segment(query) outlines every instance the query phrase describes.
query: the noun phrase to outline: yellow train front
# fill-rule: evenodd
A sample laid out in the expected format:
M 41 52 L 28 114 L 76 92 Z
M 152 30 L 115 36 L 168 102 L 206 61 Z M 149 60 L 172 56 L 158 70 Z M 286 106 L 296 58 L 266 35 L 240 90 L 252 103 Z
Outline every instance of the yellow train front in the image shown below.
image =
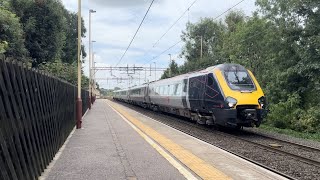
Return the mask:
M 189 96 L 190 108 L 197 111 L 201 117 L 206 117 L 206 113 L 212 114 L 212 124 L 218 124 L 223 126 L 240 127 L 248 127 L 259 126 L 263 118 L 266 114 L 267 110 L 265 109 L 266 105 L 266 100 L 263 92 L 253 74 L 242 66 L 237 64 L 223 64 L 208 68 L 207 67 L 204 79 L 206 82 L 204 86 L 199 76 L 191 77 L 189 79 Z M 196 91 L 199 91 L 195 94 L 202 94 L 199 96 L 202 101 L 202 107 L 192 107 L 198 99 L 194 95 Z M 202 89 L 205 92 L 198 92 Z M 201 86 L 206 88 L 199 88 Z

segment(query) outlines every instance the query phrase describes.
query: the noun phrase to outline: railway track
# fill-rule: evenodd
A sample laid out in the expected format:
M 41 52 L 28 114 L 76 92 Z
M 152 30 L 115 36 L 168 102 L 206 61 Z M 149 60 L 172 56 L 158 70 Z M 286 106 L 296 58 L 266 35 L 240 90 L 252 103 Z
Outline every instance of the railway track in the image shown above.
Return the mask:
M 289 179 L 319 179 L 318 174 L 318 170 L 320 167 L 320 150 L 316 148 L 311 147 L 300 144 L 296 144 L 291 142 L 279 139 L 273 138 L 250 132 L 239 131 L 243 133 L 233 133 L 226 131 L 217 131 L 209 127 L 198 125 L 183 118 L 178 118 L 170 115 L 159 113 L 155 113 L 152 111 L 139 107 L 123 103 L 120 103 L 143 114 L 169 126 L 192 136 L 208 143 L 216 146 L 262 167 L 268 169 Z M 220 139 L 228 139 L 228 142 L 233 143 L 235 147 L 243 144 L 246 149 L 235 149 L 231 146 L 221 142 L 226 141 Z M 276 147 L 270 145 L 271 143 L 281 145 Z M 252 154 L 246 152 L 248 149 Z M 304 151 L 297 151 L 297 149 L 302 150 Z M 300 170 L 298 172 L 294 169 Z
M 277 138 L 271 137 L 261 134 L 255 133 L 248 131 L 243 130 L 245 131 L 241 131 L 241 134 L 239 134 L 235 135 L 239 138 L 242 138 L 242 140 L 260 144 L 262 146 L 266 146 L 271 147 L 276 150 L 280 151 L 286 154 L 288 153 L 303 161 L 309 162 L 310 163 L 315 166 L 320 167 L 320 149 L 306 145 L 301 144 L 292 142 L 290 141 Z M 297 149 L 301 150 L 298 155 L 296 154 L 295 153 Z

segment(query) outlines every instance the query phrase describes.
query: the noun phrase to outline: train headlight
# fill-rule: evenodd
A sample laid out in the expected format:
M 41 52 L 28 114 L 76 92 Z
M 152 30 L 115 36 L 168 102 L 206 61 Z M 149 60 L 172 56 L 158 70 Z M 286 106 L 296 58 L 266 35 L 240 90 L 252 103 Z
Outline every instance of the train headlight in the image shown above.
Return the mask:
M 236 99 L 231 97 L 227 97 L 225 101 L 226 101 L 227 105 L 231 108 L 235 107 L 237 103 L 237 100 Z
M 266 105 L 266 98 L 263 96 L 258 99 L 258 103 L 260 104 L 261 108 L 263 108 L 264 109 Z

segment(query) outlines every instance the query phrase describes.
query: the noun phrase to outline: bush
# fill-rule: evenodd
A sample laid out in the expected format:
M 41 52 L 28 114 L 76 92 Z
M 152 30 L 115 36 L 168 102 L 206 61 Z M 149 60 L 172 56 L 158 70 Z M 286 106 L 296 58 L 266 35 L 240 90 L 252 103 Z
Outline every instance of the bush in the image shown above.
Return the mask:
M 293 95 L 290 95 L 286 102 L 280 102 L 276 104 L 272 104 L 268 107 L 270 107 L 270 113 L 268 114 L 267 123 L 268 124 L 277 128 L 286 129 L 290 129 L 302 132 L 307 132 L 314 133 L 320 130 L 320 109 L 316 107 L 312 107 L 306 110 L 302 109 L 301 104 L 301 99 L 298 94 L 294 93 Z
M 313 108 L 308 109 L 299 120 L 296 125 L 296 127 L 300 127 L 302 129 L 298 129 L 305 132 L 317 133 L 315 132 L 320 131 L 320 109 L 315 107 L 311 107 Z
M 286 100 L 288 101 L 282 102 L 282 101 L 276 104 L 272 104 L 269 106 L 270 112 L 268 115 L 268 124 L 269 124 L 275 127 L 283 129 L 288 128 L 293 129 L 292 125 L 295 119 L 299 119 L 299 116 L 302 111 L 304 111 L 299 108 L 300 100 L 300 96 L 297 94 L 293 94 Z

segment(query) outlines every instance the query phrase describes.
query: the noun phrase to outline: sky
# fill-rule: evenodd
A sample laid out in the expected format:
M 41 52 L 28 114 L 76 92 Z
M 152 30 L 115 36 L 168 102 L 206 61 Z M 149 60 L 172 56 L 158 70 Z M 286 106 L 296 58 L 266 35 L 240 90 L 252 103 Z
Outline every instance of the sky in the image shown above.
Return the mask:
M 214 18 L 241 1 L 239 0 L 155 0 L 141 27 L 127 52 L 118 66 L 137 66 L 150 67 L 150 63 L 152 68 L 157 67 L 167 68 L 169 64 L 170 58 L 168 54 L 171 54 L 172 59 L 180 65 L 184 63 L 185 59 L 178 57 L 184 44 L 182 42 L 165 52 L 163 52 L 181 40 L 181 35 L 185 28 L 187 22 L 194 23 L 198 22 L 202 18 L 207 17 Z M 92 40 L 94 56 L 95 67 L 106 67 L 115 66 L 123 55 L 131 40 L 134 35 L 152 0 L 82 0 L 81 9 L 87 31 L 86 36 L 82 41 L 86 48 L 86 51 L 89 55 L 89 9 L 94 9 L 96 13 L 91 14 Z M 131 75 L 134 79 L 130 81 L 121 81 L 119 77 L 128 78 L 128 75 L 123 72 L 112 72 L 99 70 L 95 75 L 101 88 L 112 89 L 115 87 L 125 88 L 129 86 L 137 85 L 160 78 L 162 74 L 160 71 L 156 73 L 142 72 Z M 247 15 L 251 15 L 256 8 L 254 4 L 255 0 L 245 0 L 231 10 L 241 10 Z M 62 2 L 69 11 L 78 12 L 78 0 L 62 0 Z M 88 76 L 89 72 L 88 60 L 89 56 L 87 56 L 83 65 L 84 74 Z M 191 7 L 178 22 L 163 36 L 163 35 L 177 20 L 189 7 Z M 105 78 L 118 77 L 118 80 L 105 80 Z

